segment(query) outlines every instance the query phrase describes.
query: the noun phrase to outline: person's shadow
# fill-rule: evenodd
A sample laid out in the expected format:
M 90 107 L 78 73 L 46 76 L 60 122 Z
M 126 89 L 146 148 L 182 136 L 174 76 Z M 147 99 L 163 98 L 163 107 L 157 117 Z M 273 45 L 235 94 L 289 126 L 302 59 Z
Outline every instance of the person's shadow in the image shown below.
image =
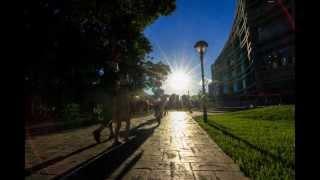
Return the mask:
M 129 135 L 131 139 L 127 142 L 122 144 L 115 144 L 103 152 L 76 167 L 69 170 L 55 177 L 54 179 L 100 179 L 106 179 L 125 161 L 152 135 L 154 131 L 159 125 L 155 119 L 151 119 L 141 124 L 130 130 Z M 133 159 L 124 169 L 118 176 L 122 176 L 138 161 L 141 156 L 141 154 Z M 141 128 L 148 125 L 154 125 L 147 128 Z
M 93 144 L 92 144 L 82 148 L 70 153 L 63 156 L 59 156 L 41 163 L 29 168 L 25 170 L 25 176 L 29 176 L 34 172 L 38 171 L 49 166 L 59 162 L 69 157 L 82 152 L 86 150 L 94 147 L 99 144 L 95 143 Z M 131 136 L 137 133 L 139 133 L 138 130 L 140 128 L 145 126 L 155 124 L 153 123 L 158 122 L 154 119 L 152 119 L 140 124 L 132 129 L 130 131 L 129 135 Z M 118 145 L 115 144 L 110 147 L 109 147 L 103 152 L 104 154 L 107 150 L 108 151 Z M 104 143 L 112 139 L 107 139 L 103 141 L 100 142 L 103 143 Z M 124 132 L 122 132 L 121 131 L 120 136 L 124 136 Z M 157 124 L 156 128 L 158 126 Z

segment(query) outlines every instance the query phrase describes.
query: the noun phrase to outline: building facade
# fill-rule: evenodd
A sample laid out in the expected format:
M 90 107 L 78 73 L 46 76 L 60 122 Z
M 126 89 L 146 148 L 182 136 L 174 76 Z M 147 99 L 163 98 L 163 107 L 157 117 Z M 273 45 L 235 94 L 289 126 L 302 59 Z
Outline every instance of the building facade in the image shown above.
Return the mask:
M 286 103 L 294 103 L 295 99 L 295 79 L 294 30 L 294 7 L 293 0 L 238 0 L 236 12 L 231 32 L 225 45 L 215 62 L 211 65 L 212 75 L 212 91 L 213 97 L 217 105 L 224 106 L 242 106 L 251 104 L 260 105 Z

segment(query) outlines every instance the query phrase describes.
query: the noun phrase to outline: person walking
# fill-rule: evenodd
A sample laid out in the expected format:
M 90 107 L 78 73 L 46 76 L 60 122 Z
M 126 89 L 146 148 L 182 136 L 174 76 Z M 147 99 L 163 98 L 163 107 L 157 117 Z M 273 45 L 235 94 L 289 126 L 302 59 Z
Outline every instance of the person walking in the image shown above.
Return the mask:
M 131 98 L 129 91 L 129 83 L 127 78 L 125 78 L 118 82 L 120 84 L 118 84 L 113 103 L 113 119 L 116 125 L 115 132 L 114 143 L 120 143 L 119 136 L 122 121 L 123 123 L 124 121 L 126 125 L 125 130 L 125 141 L 129 141 L 129 132 L 130 128 L 131 112 L 130 104 Z
M 129 84 L 127 78 L 123 78 L 125 79 L 117 79 L 115 82 L 114 88 L 113 90 L 111 103 L 112 107 L 110 108 L 109 109 L 109 114 L 111 114 L 111 116 L 105 116 L 103 121 L 100 126 L 95 130 L 93 131 L 93 135 L 96 142 L 99 143 L 101 142 L 101 131 L 107 127 L 109 128 L 110 132 L 110 134 L 109 139 L 114 138 L 114 143 L 117 144 L 121 143 L 119 139 L 119 134 L 121 126 L 122 121 L 125 121 L 126 123 L 125 140 L 127 141 L 129 136 L 130 124 L 131 114 L 130 105 Z M 115 123 L 115 131 L 113 131 L 113 123 Z

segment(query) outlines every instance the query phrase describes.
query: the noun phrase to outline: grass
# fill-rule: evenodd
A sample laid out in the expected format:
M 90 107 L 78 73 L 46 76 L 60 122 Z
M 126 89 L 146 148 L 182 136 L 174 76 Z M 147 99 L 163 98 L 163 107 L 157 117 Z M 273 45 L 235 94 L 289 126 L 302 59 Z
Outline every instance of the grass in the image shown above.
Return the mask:
M 294 106 L 290 105 L 286 105 L 282 106 L 273 106 L 242 111 L 226 113 L 219 115 L 209 116 L 207 125 L 202 121 L 202 117 L 195 118 L 202 128 L 205 129 L 210 136 L 223 150 L 227 154 L 232 157 L 246 175 L 253 179 L 295 179 L 295 147 Z

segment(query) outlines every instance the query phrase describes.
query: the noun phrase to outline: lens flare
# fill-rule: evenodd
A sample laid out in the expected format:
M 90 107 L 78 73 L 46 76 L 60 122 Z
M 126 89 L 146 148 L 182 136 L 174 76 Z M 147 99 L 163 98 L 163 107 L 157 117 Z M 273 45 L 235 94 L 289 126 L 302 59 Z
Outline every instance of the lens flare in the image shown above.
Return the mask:
M 182 70 L 177 70 L 173 72 L 168 76 L 167 83 L 169 88 L 175 92 L 177 94 L 185 93 L 189 88 L 191 84 L 190 83 L 191 79 L 190 75 L 186 72 Z

